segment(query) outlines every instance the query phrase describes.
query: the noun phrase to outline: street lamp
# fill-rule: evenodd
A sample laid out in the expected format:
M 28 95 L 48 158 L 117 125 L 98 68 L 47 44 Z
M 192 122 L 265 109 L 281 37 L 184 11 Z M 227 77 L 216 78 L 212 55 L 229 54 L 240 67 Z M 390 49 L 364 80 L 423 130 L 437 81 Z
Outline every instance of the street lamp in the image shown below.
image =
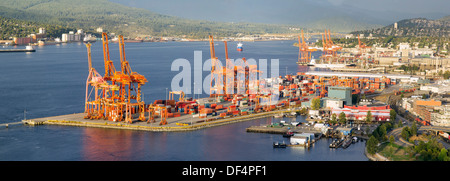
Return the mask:
M 167 94 L 168 88 L 166 88 L 166 89 L 165 97 L 166 95 L 165 103 L 165 107 L 167 104 Z

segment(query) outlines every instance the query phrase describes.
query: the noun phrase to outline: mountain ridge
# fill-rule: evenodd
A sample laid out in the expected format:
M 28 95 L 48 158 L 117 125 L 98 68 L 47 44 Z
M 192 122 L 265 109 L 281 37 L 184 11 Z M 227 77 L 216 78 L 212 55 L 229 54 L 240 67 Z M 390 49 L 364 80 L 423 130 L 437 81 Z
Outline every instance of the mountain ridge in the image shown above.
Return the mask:
M 2 13 L 1 15 L 6 17 L 32 21 L 52 23 L 61 25 L 93 30 L 99 27 L 118 34 L 123 34 L 127 36 L 134 37 L 141 35 L 166 36 L 184 36 L 194 38 L 206 38 L 210 34 L 217 36 L 235 36 L 240 33 L 245 34 L 288 33 L 297 33 L 288 27 L 296 27 L 291 25 L 278 25 L 255 23 L 223 23 L 200 20 L 192 20 L 155 13 L 144 9 L 130 7 L 105 0 L 92 0 L 88 2 L 81 0 L 24 0 L 20 1 L 8 0 L 2 0 L 0 4 L 4 9 L 8 9 L 8 13 Z

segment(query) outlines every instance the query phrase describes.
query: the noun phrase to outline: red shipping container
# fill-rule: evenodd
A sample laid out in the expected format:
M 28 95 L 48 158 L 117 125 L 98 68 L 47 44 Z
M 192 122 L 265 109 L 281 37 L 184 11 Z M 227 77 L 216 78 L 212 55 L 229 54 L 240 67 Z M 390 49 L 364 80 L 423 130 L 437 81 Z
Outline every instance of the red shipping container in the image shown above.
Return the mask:
M 218 105 L 214 108 L 217 110 L 223 109 L 223 105 Z

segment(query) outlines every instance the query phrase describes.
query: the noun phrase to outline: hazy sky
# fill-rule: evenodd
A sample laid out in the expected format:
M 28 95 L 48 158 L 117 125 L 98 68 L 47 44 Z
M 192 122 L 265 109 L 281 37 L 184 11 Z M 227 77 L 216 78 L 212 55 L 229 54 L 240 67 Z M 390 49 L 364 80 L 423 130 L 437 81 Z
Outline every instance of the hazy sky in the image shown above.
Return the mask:
M 385 24 L 389 24 L 403 19 L 416 18 L 422 17 L 432 19 L 437 19 L 450 14 L 450 0 L 109 0 L 113 2 L 118 2 L 130 6 L 142 8 L 158 13 L 192 19 L 196 19 L 218 21 L 242 21 L 268 23 L 290 23 L 294 24 L 307 23 L 312 21 L 334 16 L 341 16 L 350 17 L 360 21 L 366 21 L 370 23 Z
M 441 13 L 448 14 L 450 7 L 450 0 L 317 0 L 323 2 L 330 3 L 336 6 L 345 6 L 351 5 L 360 8 L 375 11 L 383 11 L 388 10 L 392 11 L 409 12 L 415 12 L 419 14 L 422 13 Z

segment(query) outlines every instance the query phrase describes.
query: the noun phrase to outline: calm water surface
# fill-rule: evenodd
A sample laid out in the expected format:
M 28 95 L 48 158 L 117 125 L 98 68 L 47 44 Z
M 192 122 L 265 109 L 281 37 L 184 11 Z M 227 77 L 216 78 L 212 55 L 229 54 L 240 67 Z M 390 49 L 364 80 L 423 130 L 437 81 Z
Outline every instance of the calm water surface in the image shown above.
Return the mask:
M 266 118 L 188 132 L 152 132 L 91 128 L 55 126 L 50 125 L 36 126 L 15 125 L 8 128 L 0 127 L 0 160 L 20 161 L 25 160 L 122 160 L 201 161 L 205 160 L 220 161 L 276 161 L 280 160 L 295 161 L 335 161 L 368 161 L 363 152 L 365 143 L 359 142 L 346 149 L 328 149 L 331 140 L 323 139 L 314 144 L 311 149 L 299 148 L 273 149 L 271 144 L 276 141 L 289 141 L 280 135 L 245 132 L 245 128 L 254 125 L 267 124 L 280 121 L 280 119 Z M 36 47 L 37 51 L 32 53 L 0 53 L 0 124 L 21 121 L 24 117 L 25 109 L 27 119 L 83 112 L 84 107 L 85 85 L 88 72 L 86 47 L 81 43 L 64 44 Z M 165 43 L 129 43 L 125 45 L 127 58 L 133 70 L 145 76 L 150 81 L 141 88 L 146 102 L 152 102 L 157 99 L 164 99 L 166 88 L 170 88 L 172 78 L 180 72 L 171 71 L 172 60 L 183 58 L 193 62 L 194 58 L 194 51 L 202 51 L 202 58 L 205 62 L 210 56 L 208 42 L 167 42 Z M 267 59 L 270 66 L 270 59 L 279 59 L 279 75 L 290 74 L 300 71 L 307 71 L 306 67 L 297 66 L 298 48 L 291 45 L 296 41 L 272 41 L 268 42 L 244 42 L 244 52 L 235 51 L 235 42 L 229 42 L 229 56 L 234 59 L 241 58 Z M 99 73 L 104 74 L 102 46 L 101 42 L 95 42 L 92 47 L 93 65 Z M 117 69 L 119 69 L 119 49 L 117 44 L 110 44 L 110 53 Z M 216 42 L 216 57 L 224 58 L 223 42 Z M 203 71 L 203 78 L 210 73 Z M 315 57 L 319 56 L 321 52 L 316 52 Z M 296 119 L 302 121 L 302 117 Z

